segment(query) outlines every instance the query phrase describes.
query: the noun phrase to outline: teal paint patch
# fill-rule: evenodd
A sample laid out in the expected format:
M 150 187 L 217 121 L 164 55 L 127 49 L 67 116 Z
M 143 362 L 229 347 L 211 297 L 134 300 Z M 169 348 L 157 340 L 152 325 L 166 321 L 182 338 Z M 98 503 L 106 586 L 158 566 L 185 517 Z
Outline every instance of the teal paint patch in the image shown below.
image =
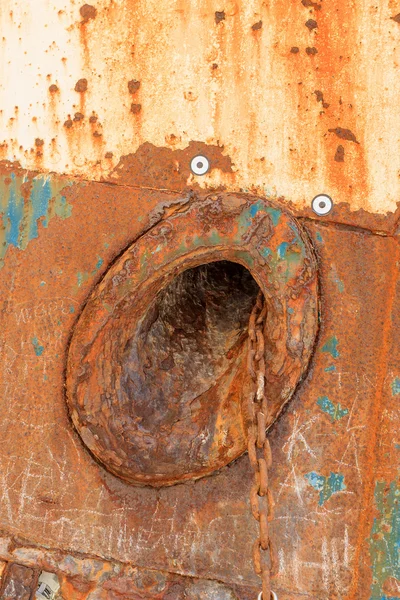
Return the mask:
M 337 421 L 341 419 L 349 413 L 348 409 L 341 407 L 340 403 L 335 404 L 326 396 L 324 396 L 317 399 L 317 404 L 321 409 L 321 410 L 330 416 L 332 420 L 332 422 Z
M 280 209 L 270 208 L 272 207 L 267 207 L 266 210 L 270 215 L 272 220 L 273 225 L 276 226 L 278 225 L 282 212 Z
M 393 381 L 391 385 L 392 390 L 392 394 L 393 396 L 398 395 L 400 395 L 400 378 L 398 377 L 396 377 Z
M 370 600 L 391 600 L 391 596 L 385 594 L 386 583 L 391 577 L 400 580 L 400 511 L 399 507 L 400 499 L 400 489 L 398 483 L 393 481 L 389 485 L 382 481 L 377 481 L 375 487 L 374 499 L 379 515 L 374 520 L 369 541 L 372 567 L 372 578 L 371 595 Z
M 341 355 L 340 354 L 337 348 L 339 342 L 338 341 L 336 337 L 337 336 L 331 336 L 333 337 L 329 338 L 323 346 L 320 352 L 329 353 L 333 358 L 337 358 Z
M 317 474 L 316 472 L 311 472 L 305 475 L 305 477 L 311 486 L 316 490 L 320 492 L 319 499 L 319 505 L 321 506 L 335 493 L 346 490 L 346 486 L 344 483 L 344 475 L 331 472 L 329 477 Z
M 318 242 L 323 243 L 323 239 L 320 233 L 321 232 L 317 232 L 316 234 L 316 238 Z
M 96 274 L 103 264 L 104 260 L 100 257 L 98 257 L 98 260 L 93 271 L 89 272 L 78 272 L 77 275 L 77 281 L 78 287 L 79 287 L 91 277 L 95 276 Z
M 337 277 L 334 280 L 334 281 L 336 284 L 339 292 L 342 293 L 343 293 L 345 288 L 344 289 L 344 284 L 342 280 Z
M 64 219 L 70 216 L 72 212 L 72 206 L 68 204 L 66 198 L 60 194 L 61 190 L 68 186 L 72 185 L 72 182 L 46 176 L 39 176 L 29 180 L 12 172 L 8 180 L 6 176 L 0 178 L 0 213 L 3 226 L 0 236 L 0 269 L 4 264 L 5 256 L 10 245 L 25 251 L 30 241 L 38 237 L 40 220 L 45 228 L 51 219 L 56 216 Z
M 265 247 L 260 250 L 260 254 L 264 257 L 262 258 L 268 258 L 272 253 L 270 248 L 266 247 Z
M 278 225 L 282 212 L 280 209 L 271 207 L 265 205 L 263 201 L 259 200 L 252 204 L 249 209 L 244 211 L 243 215 L 246 220 L 246 228 L 250 225 L 252 220 L 260 211 L 269 214 L 271 218 L 273 225 L 276 226 Z
M 334 365 L 332 365 L 327 367 L 323 370 L 326 372 L 332 372 L 336 371 L 336 366 Z
M 42 287 L 47 284 L 46 283 L 45 281 L 41 281 L 40 284 L 41 288 Z
M 71 314 L 75 312 L 75 310 L 74 306 L 70 306 L 69 309 L 69 311 Z
M 44 350 L 44 346 L 41 345 L 36 337 L 35 336 L 32 340 L 32 344 L 34 348 L 34 353 L 35 351 L 36 356 L 40 356 L 43 354 Z
M 283 242 L 278 246 L 277 251 L 277 255 L 279 259 L 285 259 L 286 257 L 287 249 L 289 245 L 289 243 L 287 242 Z
M 103 259 L 99 257 L 98 262 L 96 264 L 95 271 L 98 271 L 101 267 L 102 266 L 104 261 L 103 260 Z

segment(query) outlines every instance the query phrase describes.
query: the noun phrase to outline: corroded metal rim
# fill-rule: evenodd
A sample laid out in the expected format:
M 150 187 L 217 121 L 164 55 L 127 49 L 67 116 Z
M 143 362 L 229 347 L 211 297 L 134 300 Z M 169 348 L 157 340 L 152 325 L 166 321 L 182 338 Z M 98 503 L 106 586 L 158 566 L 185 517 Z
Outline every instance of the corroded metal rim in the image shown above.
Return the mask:
M 218 411 L 205 425 L 209 441 L 206 452 L 193 462 L 185 454 L 179 455 L 180 442 L 185 434 L 195 436 L 197 430 L 181 429 L 171 434 L 170 445 L 174 446 L 175 460 L 169 465 L 157 453 L 157 437 L 162 429 L 147 431 L 141 430 L 140 420 L 135 412 L 135 400 L 121 391 L 120 380 L 129 340 L 138 332 L 150 301 L 178 274 L 195 266 L 216 261 L 226 260 L 239 263 L 248 269 L 264 293 L 268 306 L 268 321 L 266 331 L 266 358 L 268 393 L 275 419 L 292 394 L 308 363 L 317 329 L 317 285 L 316 264 L 310 244 L 296 221 L 285 211 L 266 200 L 238 194 L 223 194 L 215 198 L 195 202 L 186 209 L 163 220 L 133 243 L 109 270 L 91 295 L 77 323 L 70 343 L 67 366 L 67 400 L 73 422 L 86 446 L 109 471 L 129 482 L 161 486 L 207 475 L 227 464 L 245 451 L 246 443 L 240 408 L 240 390 L 245 389 L 244 353 L 238 355 L 229 373 L 224 373 L 208 394 L 211 407 Z M 232 440 L 228 449 L 222 440 Z

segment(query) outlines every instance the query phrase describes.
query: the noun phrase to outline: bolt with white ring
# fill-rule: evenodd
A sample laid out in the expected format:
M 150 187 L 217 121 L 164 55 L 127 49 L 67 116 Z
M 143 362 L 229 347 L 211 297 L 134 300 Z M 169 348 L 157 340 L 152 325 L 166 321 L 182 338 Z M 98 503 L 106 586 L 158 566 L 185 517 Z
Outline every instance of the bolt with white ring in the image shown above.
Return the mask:
M 271 600 L 278 600 L 278 598 L 276 594 L 276 593 L 271 590 Z M 263 600 L 263 595 L 261 591 L 258 597 L 258 600 Z
M 320 194 L 315 197 L 312 201 L 312 209 L 317 215 L 324 216 L 330 213 L 333 208 L 333 201 L 328 195 L 324 194 Z
M 200 176 L 204 175 L 209 171 L 210 167 L 210 163 L 208 159 L 204 156 L 202 155 L 196 155 L 191 161 L 190 166 L 191 170 L 194 175 L 200 175 Z

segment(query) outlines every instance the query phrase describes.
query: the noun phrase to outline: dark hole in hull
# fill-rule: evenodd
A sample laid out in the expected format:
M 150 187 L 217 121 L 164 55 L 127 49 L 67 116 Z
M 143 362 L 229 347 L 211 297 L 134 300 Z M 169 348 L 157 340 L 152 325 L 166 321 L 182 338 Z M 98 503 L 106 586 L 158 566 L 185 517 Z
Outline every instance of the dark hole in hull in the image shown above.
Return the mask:
M 218 413 L 217 401 L 210 391 L 219 379 L 236 363 L 246 341 L 249 316 L 256 299 L 259 287 L 247 269 L 236 263 L 225 261 L 217 261 L 186 270 L 160 291 L 147 310 L 137 334 L 130 341 L 126 350 L 121 385 L 123 392 L 134 400 L 132 408 L 138 435 L 143 436 L 149 435 L 149 452 L 160 451 L 164 470 L 169 462 L 173 468 L 177 443 L 174 433 L 179 434 L 184 423 L 193 435 L 188 435 L 188 463 L 194 462 L 200 465 L 207 454 L 207 449 L 212 440 L 206 438 L 210 419 L 216 418 Z

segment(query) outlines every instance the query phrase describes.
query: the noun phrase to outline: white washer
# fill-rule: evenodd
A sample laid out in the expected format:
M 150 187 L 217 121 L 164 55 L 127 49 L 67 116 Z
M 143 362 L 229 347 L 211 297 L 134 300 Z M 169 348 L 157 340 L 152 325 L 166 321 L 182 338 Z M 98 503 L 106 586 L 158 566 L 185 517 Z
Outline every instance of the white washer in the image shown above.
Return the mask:
M 208 159 L 204 156 L 202 155 L 197 155 L 191 160 L 190 167 L 193 174 L 202 176 L 203 175 L 204 175 L 209 171 L 210 167 L 210 163 Z

